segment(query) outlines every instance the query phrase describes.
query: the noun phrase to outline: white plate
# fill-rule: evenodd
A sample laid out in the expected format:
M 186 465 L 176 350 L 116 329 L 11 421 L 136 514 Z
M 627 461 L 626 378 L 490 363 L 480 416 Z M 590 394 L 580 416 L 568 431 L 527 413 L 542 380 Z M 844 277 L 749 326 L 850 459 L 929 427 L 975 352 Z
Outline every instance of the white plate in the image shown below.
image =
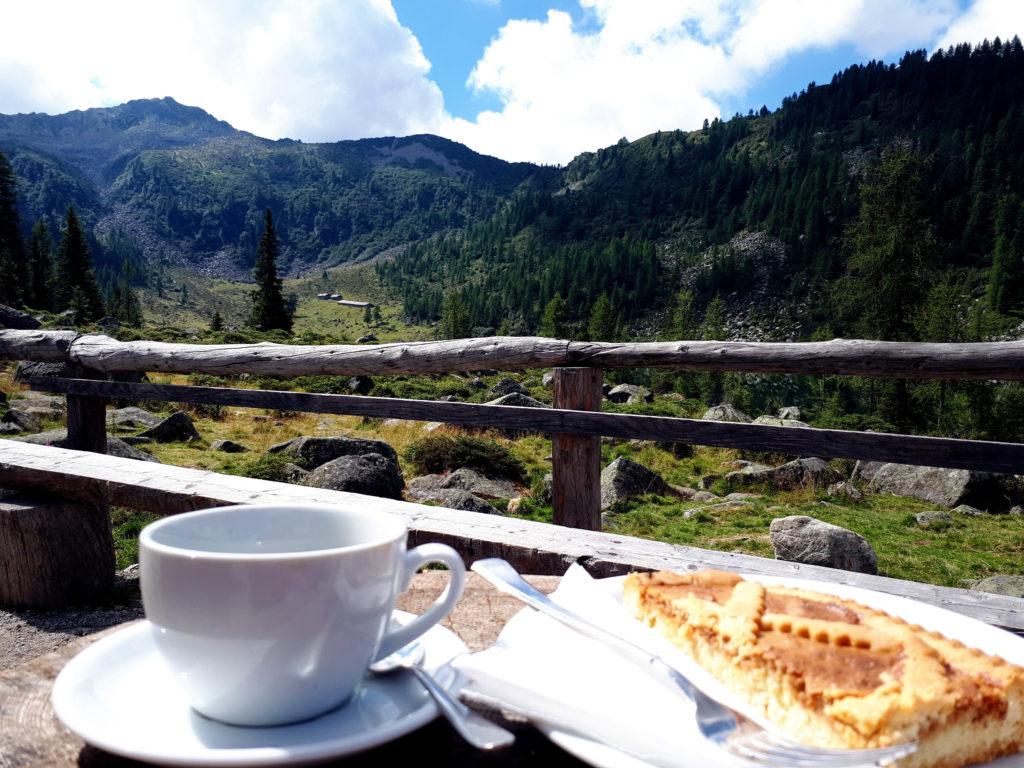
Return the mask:
M 834 583 L 792 578 L 741 574 L 747 579 L 767 585 L 778 585 L 806 589 L 856 601 L 954 639 L 994 656 L 999 656 L 1014 664 L 1024 666 L 1024 638 L 964 615 L 928 604 L 889 594 Z M 559 730 L 538 722 L 537 727 L 559 746 L 584 761 L 600 768 L 649 768 L 649 764 L 615 749 L 573 733 Z M 984 768 L 1024 768 L 1024 754 L 1016 754 L 984 764 Z M 621 602 L 624 576 L 595 580 L 600 585 Z M 696 748 L 691 756 L 693 768 L 702 768 L 700 750 Z
M 309 721 L 287 726 L 260 728 L 231 726 L 197 715 L 187 704 L 151 639 L 151 625 L 144 621 L 112 634 L 82 651 L 65 666 L 55 682 L 52 697 L 55 714 L 66 727 L 88 743 L 112 753 L 163 765 L 216 766 L 277 766 L 320 761 L 381 745 L 425 725 L 437 715 L 437 707 L 419 682 L 410 675 L 368 676 L 347 705 Z M 420 637 L 425 650 L 424 667 L 432 672 L 468 649 L 455 634 L 437 625 Z M 438 672 L 439 682 L 447 688 L 455 684 L 456 676 L 449 666 Z M 394 618 L 403 623 L 413 616 L 397 610 Z

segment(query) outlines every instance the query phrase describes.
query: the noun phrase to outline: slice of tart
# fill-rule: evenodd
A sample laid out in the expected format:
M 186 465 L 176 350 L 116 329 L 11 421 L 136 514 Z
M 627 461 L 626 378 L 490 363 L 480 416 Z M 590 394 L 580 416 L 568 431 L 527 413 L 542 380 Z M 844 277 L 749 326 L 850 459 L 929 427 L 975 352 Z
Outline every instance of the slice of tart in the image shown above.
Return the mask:
M 808 745 L 844 748 L 871 748 L 917 740 L 918 751 L 898 763 L 901 768 L 960 768 L 1024 750 L 1024 669 L 874 609 L 829 595 L 798 589 L 762 585 L 729 572 L 703 571 L 683 575 L 667 572 L 630 574 L 625 580 L 624 605 L 634 616 L 655 628 L 790 737 Z

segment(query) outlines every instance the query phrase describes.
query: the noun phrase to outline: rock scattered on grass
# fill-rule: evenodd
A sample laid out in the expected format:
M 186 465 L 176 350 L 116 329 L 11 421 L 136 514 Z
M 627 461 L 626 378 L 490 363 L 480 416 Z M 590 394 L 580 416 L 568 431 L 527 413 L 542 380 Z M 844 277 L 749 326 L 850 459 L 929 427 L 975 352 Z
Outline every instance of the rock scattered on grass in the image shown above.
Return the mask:
M 927 511 L 915 514 L 915 520 L 918 526 L 923 528 L 942 527 L 949 525 L 952 521 L 951 513 L 944 511 Z
M 659 474 L 636 462 L 619 456 L 601 472 L 601 510 L 607 510 L 630 498 L 647 494 L 674 495 L 672 489 Z
M 777 559 L 871 574 L 877 574 L 877 555 L 868 542 L 860 535 L 847 529 L 806 516 L 799 515 L 777 518 L 772 521 L 769 528 L 771 542 Z
M 404 483 L 398 464 L 377 453 L 342 456 L 317 467 L 302 478 L 301 484 L 312 487 L 357 493 L 401 500 Z
M 1024 598 L 1024 575 L 994 575 L 980 580 L 969 588 L 973 591 L 978 591 L 1020 598 Z
M 195 427 L 190 417 L 184 411 L 176 411 L 154 426 L 140 433 L 141 437 L 148 437 L 159 443 L 183 442 L 198 441 L 202 439 L 200 434 Z
M 751 423 L 752 419 L 747 415 L 730 404 L 721 404 L 707 409 L 701 417 L 702 420 L 719 421 L 737 423 Z
M 210 450 L 228 453 L 239 453 L 246 452 L 250 449 L 239 443 L 228 439 L 221 439 L 213 442 L 210 447 Z

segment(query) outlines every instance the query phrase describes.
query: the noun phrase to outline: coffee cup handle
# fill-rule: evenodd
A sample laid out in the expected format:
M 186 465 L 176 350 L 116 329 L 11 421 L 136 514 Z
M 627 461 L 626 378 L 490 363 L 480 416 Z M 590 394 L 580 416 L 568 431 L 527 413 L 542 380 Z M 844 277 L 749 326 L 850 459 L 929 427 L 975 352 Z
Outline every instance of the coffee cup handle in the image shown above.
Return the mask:
M 389 630 L 382 639 L 376 659 L 381 659 L 395 652 L 421 635 L 444 618 L 454 607 L 462 595 L 465 579 L 465 567 L 461 556 L 452 548 L 446 545 L 435 543 L 428 543 L 416 547 L 405 554 L 403 579 L 402 577 L 403 590 L 408 587 L 414 574 L 424 565 L 431 563 L 441 563 L 447 566 L 450 576 L 450 580 L 442 593 L 428 610 L 403 626 Z

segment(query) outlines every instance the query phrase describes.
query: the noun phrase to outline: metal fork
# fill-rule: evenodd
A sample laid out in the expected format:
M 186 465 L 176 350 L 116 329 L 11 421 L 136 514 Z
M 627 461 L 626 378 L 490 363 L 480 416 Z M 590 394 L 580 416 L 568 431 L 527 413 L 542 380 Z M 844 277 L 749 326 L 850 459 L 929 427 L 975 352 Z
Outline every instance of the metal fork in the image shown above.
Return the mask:
M 715 700 L 697 687 L 685 676 L 660 657 L 559 605 L 527 583 L 509 563 L 499 557 L 475 561 L 470 568 L 503 592 L 585 635 L 611 645 L 632 657 L 642 659 L 660 681 L 667 682 L 672 689 L 683 693 L 695 704 L 697 729 L 711 743 L 756 765 L 796 768 L 853 768 L 857 766 L 886 766 L 913 753 L 917 747 L 916 742 L 875 749 L 830 749 L 805 746 L 764 728 L 748 718 Z

